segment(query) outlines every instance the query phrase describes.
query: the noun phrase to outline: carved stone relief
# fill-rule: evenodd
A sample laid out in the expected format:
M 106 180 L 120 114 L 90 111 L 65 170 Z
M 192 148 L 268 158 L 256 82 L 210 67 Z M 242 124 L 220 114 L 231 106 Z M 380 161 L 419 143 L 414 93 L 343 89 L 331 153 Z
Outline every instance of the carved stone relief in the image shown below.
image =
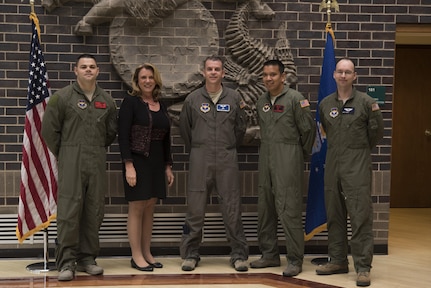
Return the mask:
M 207 55 L 217 54 L 219 49 L 218 29 L 215 20 L 209 11 L 198 1 L 192 0 L 176 7 L 172 7 L 175 12 L 175 19 L 171 13 L 157 21 L 146 21 L 140 17 L 132 17 L 116 16 L 110 25 L 110 41 L 111 55 L 114 66 L 121 77 L 126 83 L 130 82 L 132 74 L 136 66 L 145 62 L 153 63 L 159 70 L 163 78 L 163 94 L 164 98 L 179 99 L 201 84 L 200 65 Z M 184 17 L 183 21 L 179 21 L 180 14 Z
M 219 33 L 216 22 L 210 12 L 197 0 L 74 0 L 78 2 L 86 2 L 94 4 L 91 8 L 75 26 L 75 33 L 79 35 L 93 35 L 93 26 L 110 21 L 110 48 L 113 65 L 124 82 L 129 83 L 135 67 L 145 62 L 150 62 L 160 69 L 164 84 L 163 97 L 177 103 L 169 107 L 173 122 L 177 124 L 182 105 L 181 101 L 192 91 L 202 84 L 203 77 L 200 73 L 203 60 L 210 55 L 219 53 Z M 252 37 L 248 27 L 249 16 L 264 21 L 272 18 L 274 13 L 268 5 L 257 0 L 220 0 L 226 2 L 244 2 L 235 12 L 231 18 L 224 34 L 226 46 L 225 80 L 227 85 L 237 90 L 247 105 L 248 127 L 244 144 L 254 144 L 259 137 L 255 105 L 257 100 L 265 91 L 261 76 L 261 70 L 264 62 L 269 59 L 279 59 L 286 65 L 287 86 L 297 83 L 296 68 L 287 37 L 285 22 L 280 25 L 276 47 L 271 47 Z M 42 4 L 49 12 L 70 0 L 42 0 Z
M 257 100 L 266 90 L 263 83 L 261 75 L 263 64 L 266 60 L 273 59 L 278 59 L 283 62 L 285 66 L 286 80 L 286 85 L 296 84 L 297 79 L 293 56 L 290 49 L 290 44 L 286 37 L 286 27 L 284 22 L 280 27 L 278 33 L 278 40 L 275 47 L 271 47 L 252 37 L 249 32 L 248 25 L 248 20 L 253 8 L 249 3 L 245 3 L 235 12 L 230 21 L 225 32 L 226 45 L 229 53 L 227 56 L 225 78 L 234 82 L 238 85 L 236 89 L 240 94 L 247 105 L 246 108 L 248 126 L 244 144 L 249 144 L 254 143 L 256 139 L 259 139 L 259 129 L 257 121 L 256 104 Z

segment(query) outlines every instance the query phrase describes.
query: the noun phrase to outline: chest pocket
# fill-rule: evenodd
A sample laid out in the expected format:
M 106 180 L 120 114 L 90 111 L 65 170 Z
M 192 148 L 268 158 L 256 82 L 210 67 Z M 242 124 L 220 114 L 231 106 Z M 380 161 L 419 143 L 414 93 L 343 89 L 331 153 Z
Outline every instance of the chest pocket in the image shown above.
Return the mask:
M 335 134 L 337 139 L 338 145 L 345 145 L 350 148 L 355 149 L 367 148 L 369 146 L 368 142 L 367 127 L 368 120 L 367 119 L 367 115 L 358 109 L 352 111 L 346 110 L 332 110 L 324 111 L 324 115 L 326 122 L 326 131 L 331 139 Z
M 351 114 L 341 114 L 342 120 L 342 129 L 345 141 L 346 141 L 349 148 L 356 149 L 366 148 L 369 146 L 368 142 L 367 123 L 368 125 L 367 115 L 358 110 Z
M 274 104 L 268 112 L 260 111 L 261 117 L 266 128 L 265 131 L 261 131 L 263 139 L 266 138 L 266 140 L 275 141 L 286 143 L 290 143 L 299 144 L 299 133 L 295 119 L 295 115 L 293 107 L 290 103 L 284 103 L 283 105 L 279 104 Z

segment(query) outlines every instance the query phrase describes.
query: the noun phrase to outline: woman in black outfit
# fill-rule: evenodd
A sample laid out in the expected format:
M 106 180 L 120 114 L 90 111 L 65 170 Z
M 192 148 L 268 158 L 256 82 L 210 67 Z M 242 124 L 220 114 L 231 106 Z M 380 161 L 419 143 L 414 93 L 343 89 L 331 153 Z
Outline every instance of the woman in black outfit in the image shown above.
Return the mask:
M 132 79 L 132 89 L 123 100 L 119 113 L 118 137 L 123 166 L 123 173 L 125 197 L 129 204 L 127 229 L 132 254 L 131 267 L 141 271 L 151 271 L 155 268 L 163 268 L 162 264 L 156 261 L 152 255 L 150 249 L 153 225 L 153 214 L 157 200 L 166 198 L 166 181 L 170 187 L 175 179 L 171 169 L 172 161 L 170 149 L 170 120 L 166 107 L 157 99 L 160 97 L 162 84 L 161 77 L 157 69 L 151 64 L 145 63 L 135 69 Z

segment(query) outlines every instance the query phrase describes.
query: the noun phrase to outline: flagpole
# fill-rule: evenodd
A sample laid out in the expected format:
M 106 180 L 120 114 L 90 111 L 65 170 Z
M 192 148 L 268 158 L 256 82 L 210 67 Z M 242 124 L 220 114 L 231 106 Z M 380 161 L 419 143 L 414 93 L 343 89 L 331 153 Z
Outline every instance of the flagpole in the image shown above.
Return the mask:
M 36 273 L 48 272 L 51 271 L 56 270 L 56 267 L 55 262 L 49 262 L 48 238 L 48 229 L 44 227 L 43 232 L 43 236 L 44 248 L 43 253 L 44 261 L 27 265 L 26 268 L 29 271 Z M 34 0 L 30 0 L 31 12 L 31 13 L 35 14 L 34 4 Z
M 49 262 L 48 238 L 48 230 L 46 227 L 43 231 L 44 248 L 44 252 L 43 254 L 44 260 L 43 262 L 33 263 L 26 266 L 27 270 L 35 273 L 39 273 L 52 271 L 56 270 L 56 263 L 54 262 Z
M 327 18 L 326 28 L 325 31 L 326 31 L 325 35 L 327 38 L 330 37 L 335 38 L 334 35 L 332 28 L 331 19 L 331 8 L 332 8 L 337 12 L 339 12 L 339 7 L 337 1 L 338 0 L 322 0 L 321 5 L 320 3 L 319 11 L 326 10 Z M 315 265 L 323 265 L 329 262 L 329 257 L 318 257 L 313 259 L 312 258 L 311 263 Z M 313 231 L 310 237 L 310 235 L 305 235 L 310 238 L 314 235 Z M 324 55 L 324 61 L 325 63 L 326 52 L 325 50 Z M 322 66 L 322 73 L 324 73 L 323 68 L 324 70 L 324 63 Z M 326 39 L 326 43 L 328 44 L 328 39 Z M 320 85 L 322 85 L 322 79 L 321 77 L 321 81 Z M 328 95 L 323 95 L 323 97 L 327 96 Z M 319 91 L 319 95 L 320 93 L 322 91 Z M 327 47 L 325 47 L 326 51 Z M 320 99 L 320 94 L 319 97 Z

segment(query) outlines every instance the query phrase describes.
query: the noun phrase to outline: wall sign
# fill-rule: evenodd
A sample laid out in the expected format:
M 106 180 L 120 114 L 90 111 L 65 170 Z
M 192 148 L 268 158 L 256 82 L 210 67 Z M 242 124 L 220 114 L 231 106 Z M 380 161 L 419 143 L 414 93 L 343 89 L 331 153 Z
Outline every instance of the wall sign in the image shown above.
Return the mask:
M 378 104 L 385 104 L 385 93 L 386 91 L 385 86 L 368 86 L 367 89 L 367 94 L 376 100 Z

